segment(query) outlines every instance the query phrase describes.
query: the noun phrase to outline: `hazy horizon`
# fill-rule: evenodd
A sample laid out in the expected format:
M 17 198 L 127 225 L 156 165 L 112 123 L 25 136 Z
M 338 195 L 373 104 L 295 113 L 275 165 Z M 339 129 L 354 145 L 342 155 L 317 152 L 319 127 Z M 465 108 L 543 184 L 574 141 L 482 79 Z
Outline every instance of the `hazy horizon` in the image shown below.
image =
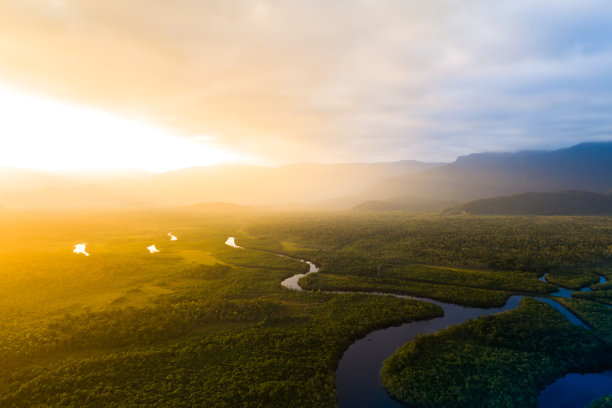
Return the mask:
M 598 143 L 610 143 L 612 139 L 597 141 L 584 141 L 578 144 L 574 144 L 552 149 L 516 149 L 495 151 L 491 150 L 471 152 L 445 161 L 427 161 L 415 159 L 402 159 L 386 161 L 330 161 L 326 162 L 318 161 L 300 161 L 280 163 L 240 162 L 226 162 L 194 164 L 168 169 L 120 168 L 69 168 L 45 169 L 17 166 L 0 166 L 0 171 L 20 170 L 63 175 L 73 178 L 94 179 L 108 180 L 114 177 L 121 178 L 125 176 L 139 178 L 157 174 L 197 168 L 222 167 L 246 167 L 279 168 L 298 165 L 318 165 L 327 166 L 360 165 L 395 164 L 405 162 L 414 162 L 426 164 L 441 165 L 451 164 L 464 157 L 481 154 L 509 154 L 527 152 L 552 152 L 567 149 L 581 144 Z

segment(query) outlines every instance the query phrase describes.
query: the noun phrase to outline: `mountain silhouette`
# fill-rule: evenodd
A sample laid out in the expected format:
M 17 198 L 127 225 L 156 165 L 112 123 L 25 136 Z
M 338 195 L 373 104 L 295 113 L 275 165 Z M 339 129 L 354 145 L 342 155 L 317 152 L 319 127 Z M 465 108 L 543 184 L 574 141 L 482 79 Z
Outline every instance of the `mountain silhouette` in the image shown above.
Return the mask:
M 603 192 L 612 189 L 612 142 L 601 142 L 597 143 L 584 143 L 569 148 L 551 151 L 524 151 L 513 153 L 481 153 L 460 157 L 455 162 L 425 172 L 391 178 L 368 188 L 361 195 L 370 199 L 385 199 L 400 195 L 425 197 L 450 200 L 465 201 L 534 191 L 539 192 L 550 192 L 566 190 L 578 190 L 594 192 Z
M 10 209 L 24 209 L 41 208 L 49 209 L 166 206 L 184 206 L 208 202 L 224 202 L 250 206 L 305 207 L 348 209 L 361 205 L 360 209 L 431 209 L 479 199 L 511 195 L 529 192 L 555 192 L 573 190 L 601 193 L 612 190 L 612 142 L 594 142 L 552 151 L 524 151 L 513 153 L 480 153 L 464 156 L 449 164 L 403 161 L 387 163 L 294 164 L 277 167 L 238 165 L 226 165 L 189 168 L 157 174 L 137 174 L 105 181 L 98 176 L 97 181 L 85 183 L 46 173 L 6 169 L 0 174 L 0 202 Z
M 539 193 L 531 192 L 514 195 L 477 200 L 462 204 L 446 210 L 445 213 L 452 214 L 500 215 L 612 215 L 612 194 L 602 194 L 580 191 L 564 191 L 553 193 Z
M 74 187 L 67 186 L 47 185 L 23 191 L 0 191 L 0 201 L 9 208 L 45 208 L 50 209 L 103 207 L 182 206 L 205 202 L 223 202 L 247 205 L 272 206 L 284 206 L 294 204 L 310 204 L 326 199 L 358 193 L 367 186 L 392 177 L 430 169 L 441 164 L 412 161 L 400 161 L 387 163 L 305 164 L 292 164 L 279 167 L 271 167 L 240 165 L 225 165 L 187 168 L 153 175 L 138 179 L 125 178 L 85 184 Z

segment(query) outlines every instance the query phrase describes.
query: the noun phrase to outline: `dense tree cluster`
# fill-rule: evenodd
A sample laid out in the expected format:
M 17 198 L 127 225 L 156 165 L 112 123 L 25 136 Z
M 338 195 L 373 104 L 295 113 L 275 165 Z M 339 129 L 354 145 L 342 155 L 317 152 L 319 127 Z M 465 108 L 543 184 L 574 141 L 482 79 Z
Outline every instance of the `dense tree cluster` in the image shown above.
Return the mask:
M 254 226 L 248 230 L 259 237 L 275 237 L 277 241 L 285 240 L 298 242 L 311 251 L 306 252 L 320 262 L 329 273 L 376 275 L 381 264 L 422 264 L 448 266 L 499 271 L 516 271 L 533 272 L 539 275 L 551 271 L 561 270 L 553 282 L 567 286 L 595 283 L 599 278 L 586 266 L 596 266 L 612 258 L 612 224 L 607 217 L 473 217 L 451 216 L 412 216 L 392 213 L 363 215 L 347 214 L 324 214 L 307 217 L 282 218 Z M 564 272 L 571 272 L 575 267 L 579 267 L 583 281 L 575 282 L 576 275 L 564 280 Z
M 608 218 L 419 216 L 403 214 L 350 214 L 208 213 L 201 211 L 167 212 L 160 210 L 152 213 L 98 214 L 76 222 L 73 214 L 64 218 L 13 220 L 0 240 L 0 406 L 99 407 L 193 407 L 336 407 L 334 373 L 341 355 L 352 342 L 377 328 L 441 316 L 442 309 L 430 303 L 387 296 L 325 293 L 325 289 L 363 291 L 384 290 L 476 306 L 500 306 L 511 293 L 547 295 L 554 287 L 536 279 L 546 271 L 550 281 L 572 287 L 592 283 L 593 292 L 580 292 L 564 303 L 595 329 L 590 332 L 572 326 L 546 305 L 528 301 L 518 311 L 468 323 L 432 336 L 421 337 L 405 347 L 399 358 L 415 359 L 416 375 L 398 365 L 393 387 L 405 399 L 455 398 L 461 405 L 488 398 L 500 406 L 529 406 L 541 385 L 570 370 L 585 369 L 609 361 L 600 353 L 610 348 L 610 308 L 584 299 L 610 303 L 612 284 L 596 284 L 600 273 L 609 277 L 612 222 Z M 300 283 L 313 291 L 292 292 L 279 286 L 284 278 L 307 271 L 308 265 L 293 259 L 276 256 L 276 252 L 317 262 L 323 272 L 306 277 Z M 88 240 L 91 257 L 76 257 L 71 251 L 75 237 Z M 178 233 L 180 241 L 159 242 L 168 230 Z M 234 236 L 243 250 L 224 246 L 226 236 Z M 144 248 L 157 241 L 160 252 L 151 256 Z M 407 389 L 403 382 L 418 377 Z
M 372 330 L 406 321 L 430 318 L 443 314 L 437 306 L 413 300 L 377 297 L 353 294 L 341 295 L 310 295 L 318 303 L 312 317 L 301 315 L 271 324 L 243 327 L 219 326 L 179 340 L 103 354 L 74 360 L 70 359 L 53 367 L 35 366 L 13 373 L 8 387 L 10 391 L 0 401 L 1 406 L 33 406 L 40 405 L 56 407 L 107 406 L 176 406 L 255 407 L 268 406 L 301 407 L 305 406 L 322 407 L 335 405 L 334 372 L 337 360 L 348 345 L 355 339 Z
M 562 315 L 540 302 L 525 298 L 518 309 L 478 319 L 426 336 L 419 337 L 401 348 L 385 362 L 382 373 L 384 385 L 392 396 L 412 407 L 509 407 L 536 407 L 538 392 L 548 383 L 568 372 L 596 370 L 612 364 L 612 345 L 606 342 L 602 333 L 595 330 L 589 331 L 570 324 Z
M 4 336 L 0 341 L 0 360 L 59 351 L 73 351 L 91 348 L 98 349 L 147 344 L 179 337 L 207 324 L 219 322 L 253 322 L 278 320 L 284 307 L 280 302 L 261 300 L 216 300 L 212 301 L 184 302 L 176 303 L 164 302 L 154 306 L 138 308 L 132 306 L 108 311 L 74 315 L 68 314 L 50 321 L 43 327 L 36 327 Z

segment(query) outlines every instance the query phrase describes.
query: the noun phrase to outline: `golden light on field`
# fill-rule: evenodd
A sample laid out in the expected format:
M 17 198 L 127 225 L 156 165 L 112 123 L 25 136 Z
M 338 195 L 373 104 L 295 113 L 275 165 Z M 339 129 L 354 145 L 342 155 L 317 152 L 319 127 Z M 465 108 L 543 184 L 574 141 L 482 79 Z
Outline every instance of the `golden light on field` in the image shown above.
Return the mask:
M 121 118 L 99 111 L 24 95 L 0 88 L 0 110 L 3 114 L 0 124 L 0 166 L 44 170 L 87 170 L 142 169 L 150 171 L 164 171 L 193 166 L 216 164 L 239 160 L 238 156 L 224 149 L 211 146 L 211 137 L 204 136 L 188 140 L 138 122 Z

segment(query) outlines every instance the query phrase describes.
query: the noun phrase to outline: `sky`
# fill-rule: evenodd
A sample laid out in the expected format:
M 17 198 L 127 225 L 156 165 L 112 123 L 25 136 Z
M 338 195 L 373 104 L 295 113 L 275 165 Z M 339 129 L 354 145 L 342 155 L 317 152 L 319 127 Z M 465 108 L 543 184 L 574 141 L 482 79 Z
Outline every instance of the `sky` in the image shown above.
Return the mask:
M 605 0 L 480 1 L 338 0 L 178 0 L 133 0 L 121 2 L 85 0 L 0 0 L 0 105 L 10 121 L 0 121 L 0 166 L 59 168 L 130 167 L 158 171 L 201 164 L 236 162 L 277 165 L 292 162 L 367 162 L 403 160 L 448 161 L 472 152 L 562 148 L 584 141 L 612 140 L 612 2 Z M 35 146 L 43 146 L 45 154 L 32 155 Z

